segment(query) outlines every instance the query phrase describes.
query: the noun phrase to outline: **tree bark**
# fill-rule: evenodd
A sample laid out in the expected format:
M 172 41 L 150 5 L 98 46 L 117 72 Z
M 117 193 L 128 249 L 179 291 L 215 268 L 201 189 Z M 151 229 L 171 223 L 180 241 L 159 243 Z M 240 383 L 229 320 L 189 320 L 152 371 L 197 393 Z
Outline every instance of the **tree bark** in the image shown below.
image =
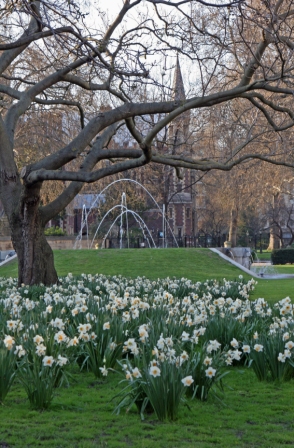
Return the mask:
M 12 233 L 12 239 L 14 247 L 18 256 L 18 282 L 19 286 L 23 285 L 30 285 L 39 284 L 50 285 L 58 283 L 58 277 L 54 265 L 54 261 L 53 252 L 46 239 L 43 233 L 43 228 L 41 233 L 36 227 L 34 232 L 37 238 L 32 238 L 22 229 L 15 229 Z M 20 234 L 24 234 L 24 237 L 19 237 Z
M 280 240 L 277 233 L 278 231 L 278 230 L 277 226 L 273 225 L 270 229 L 270 237 L 269 244 L 267 250 L 272 250 L 281 248 L 280 247 Z
M 12 214 L 9 218 L 12 236 L 12 242 L 18 257 L 18 281 L 19 285 L 30 285 L 43 283 L 45 285 L 51 285 L 58 282 L 58 277 L 54 265 L 54 261 L 53 252 L 46 239 L 44 232 L 45 224 L 42 218 L 42 213 L 39 207 L 40 197 L 40 185 L 28 190 L 24 189 L 21 208 L 19 212 Z
M 236 247 L 237 243 L 237 230 L 238 216 L 238 212 L 236 208 L 234 206 L 231 211 L 231 217 L 229 233 L 229 241 L 231 241 L 231 247 Z
M 273 194 L 272 211 L 272 216 L 270 230 L 270 236 L 269 245 L 267 249 L 267 250 L 271 250 L 278 249 L 282 246 L 283 246 L 283 242 L 281 238 L 278 236 L 281 234 L 277 220 L 278 220 L 279 214 L 278 199 L 279 201 L 279 194 Z

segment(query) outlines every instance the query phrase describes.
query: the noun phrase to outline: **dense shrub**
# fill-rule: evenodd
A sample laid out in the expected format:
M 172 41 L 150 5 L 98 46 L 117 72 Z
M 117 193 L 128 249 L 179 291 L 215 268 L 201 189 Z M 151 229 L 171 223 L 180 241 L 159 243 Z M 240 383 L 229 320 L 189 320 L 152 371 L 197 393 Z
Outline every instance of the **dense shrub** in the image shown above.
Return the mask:
M 292 248 L 287 248 L 283 249 L 277 249 L 272 251 L 271 258 L 273 264 L 276 265 L 283 265 L 287 263 L 293 264 L 294 262 L 294 249 Z
M 44 232 L 46 236 L 62 236 L 66 235 L 66 231 L 57 226 L 52 226 L 54 227 L 47 227 L 49 228 L 45 229 L 45 232 Z

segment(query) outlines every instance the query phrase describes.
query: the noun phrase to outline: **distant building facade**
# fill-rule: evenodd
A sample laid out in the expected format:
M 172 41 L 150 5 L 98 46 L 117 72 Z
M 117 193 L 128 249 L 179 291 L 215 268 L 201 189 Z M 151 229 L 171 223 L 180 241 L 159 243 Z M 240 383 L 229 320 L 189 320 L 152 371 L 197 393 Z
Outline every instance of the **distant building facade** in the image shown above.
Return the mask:
M 150 199 L 148 208 L 142 215 L 147 226 L 155 238 L 162 237 L 172 237 L 172 233 L 176 238 L 183 238 L 187 236 L 196 236 L 201 229 L 200 210 L 205 208 L 205 185 L 196 181 L 195 171 L 187 169 L 176 170 L 170 167 L 163 167 L 157 182 L 162 190 L 157 196 L 158 208 Z M 193 143 L 190 136 L 190 111 L 187 111 L 170 124 L 160 150 L 165 154 L 193 156 Z M 65 227 L 67 234 L 75 234 L 80 231 L 81 223 L 83 218 L 83 206 L 93 199 L 97 195 L 87 194 L 80 194 L 67 208 Z M 172 100 L 182 103 L 186 102 L 186 97 L 179 59 L 177 58 L 172 87 Z M 137 148 L 137 143 L 128 135 L 121 134 L 115 135 L 110 144 L 110 148 L 122 147 L 129 148 Z M 136 180 L 148 189 L 150 188 L 149 175 L 144 167 L 124 174 L 121 176 Z M 162 211 L 165 212 L 166 221 L 162 220 Z M 104 182 L 108 183 L 112 181 L 108 177 Z M 103 106 L 101 110 L 107 110 L 108 106 Z M 142 193 L 142 189 L 137 186 L 138 192 Z M 110 162 L 104 161 L 105 165 Z M 89 206 L 84 207 L 89 210 Z

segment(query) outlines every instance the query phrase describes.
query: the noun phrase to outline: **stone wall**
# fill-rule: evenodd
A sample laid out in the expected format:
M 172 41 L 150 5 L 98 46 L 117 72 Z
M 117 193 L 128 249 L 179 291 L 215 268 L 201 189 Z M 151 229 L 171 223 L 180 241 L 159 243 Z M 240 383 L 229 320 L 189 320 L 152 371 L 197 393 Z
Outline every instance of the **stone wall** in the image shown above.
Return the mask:
M 243 247 L 225 248 L 221 247 L 223 248 L 217 248 L 217 250 L 221 252 L 225 255 L 232 259 L 237 263 L 243 266 L 248 269 L 250 269 L 250 266 L 252 262 L 251 251 L 250 247 Z
M 1 236 L 0 239 L 0 249 L 1 251 L 10 250 L 14 250 L 11 242 L 11 238 L 7 236 L 8 237 Z
M 6 216 L 3 216 L 0 220 L 0 235 L 4 236 L 5 237 L 10 237 L 10 231 L 8 219 Z
M 58 237 L 47 237 L 47 241 L 48 241 L 52 249 L 73 249 L 76 237 L 60 237 L 56 236 Z M 10 250 L 14 250 L 12 244 L 10 237 L 0 237 L 0 249 L 1 251 Z M 82 246 L 83 250 L 88 248 L 86 240 L 82 240 L 81 242 Z M 95 244 L 92 246 L 95 247 Z

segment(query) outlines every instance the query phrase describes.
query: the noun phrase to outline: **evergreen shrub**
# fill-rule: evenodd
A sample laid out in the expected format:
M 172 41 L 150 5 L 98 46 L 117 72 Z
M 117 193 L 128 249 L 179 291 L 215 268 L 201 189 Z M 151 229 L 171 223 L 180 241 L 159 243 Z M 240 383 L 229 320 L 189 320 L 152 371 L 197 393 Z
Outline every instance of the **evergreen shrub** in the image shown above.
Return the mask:
M 288 263 L 293 264 L 294 262 L 294 249 L 292 248 L 286 248 L 282 249 L 279 249 L 273 250 L 271 256 L 271 260 L 273 265 L 283 265 Z

